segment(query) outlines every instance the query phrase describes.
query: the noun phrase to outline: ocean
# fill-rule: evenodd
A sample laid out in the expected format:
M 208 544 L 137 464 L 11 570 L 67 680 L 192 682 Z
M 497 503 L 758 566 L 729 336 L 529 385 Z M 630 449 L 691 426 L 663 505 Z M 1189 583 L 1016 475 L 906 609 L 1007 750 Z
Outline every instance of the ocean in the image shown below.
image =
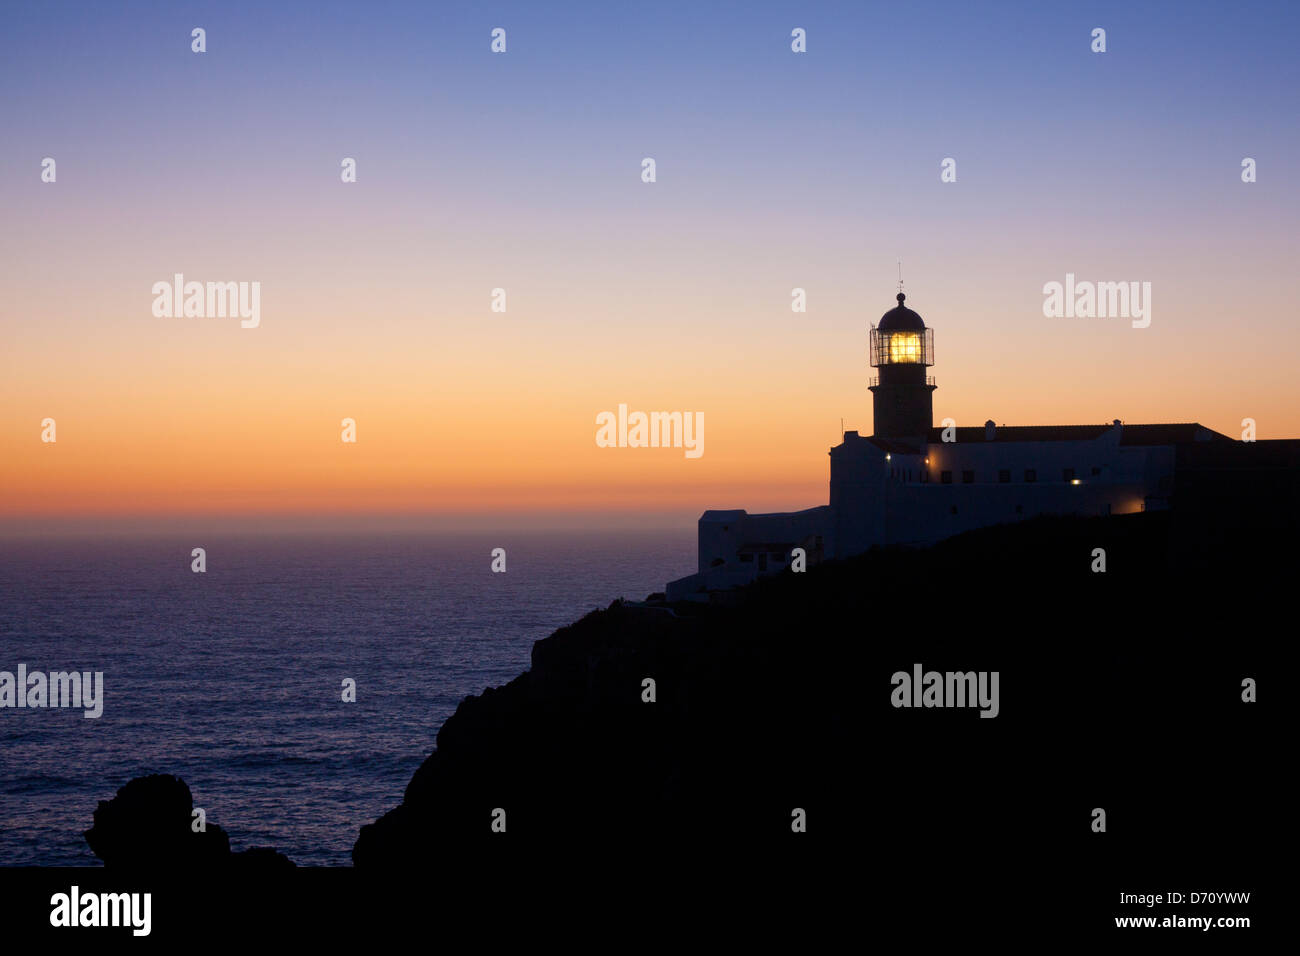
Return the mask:
M 0 865 L 98 865 L 82 836 L 98 803 L 136 776 L 166 772 L 184 778 L 210 823 L 227 829 L 234 849 L 271 845 L 301 865 L 347 865 L 359 828 L 398 804 L 414 771 L 435 746 L 435 734 L 463 697 L 506 682 L 528 669 L 532 643 L 618 597 L 638 600 L 695 568 L 695 536 L 676 531 L 650 532 L 316 536 L 170 537 L 0 541 L 0 671 L 103 671 L 103 715 L 87 720 L 82 709 L 0 709 Z M 191 548 L 205 547 L 207 572 L 191 572 Z M 491 572 L 491 551 L 506 548 L 506 573 Z M 346 678 L 356 681 L 356 702 L 342 701 Z

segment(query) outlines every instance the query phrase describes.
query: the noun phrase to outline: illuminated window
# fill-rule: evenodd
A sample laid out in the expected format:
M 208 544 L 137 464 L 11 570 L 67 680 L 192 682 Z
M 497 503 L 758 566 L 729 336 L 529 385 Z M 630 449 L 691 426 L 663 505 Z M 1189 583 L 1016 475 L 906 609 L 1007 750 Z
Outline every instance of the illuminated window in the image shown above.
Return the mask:
M 870 334 L 869 349 L 872 366 L 880 367 L 895 364 L 916 364 L 929 366 L 933 364 L 933 331 L 928 329 L 913 331 L 883 331 L 873 328 Z
M 917 333 L 894 333 L 889 340 L 890 363 L 915 363 L 921 360 L 921 336 Z

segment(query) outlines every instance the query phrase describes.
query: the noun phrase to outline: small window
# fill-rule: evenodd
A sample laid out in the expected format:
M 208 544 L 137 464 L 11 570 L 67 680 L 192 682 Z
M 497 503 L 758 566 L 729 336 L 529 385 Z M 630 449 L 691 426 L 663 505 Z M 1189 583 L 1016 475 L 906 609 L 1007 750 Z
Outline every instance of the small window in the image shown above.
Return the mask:
M 1015 510 L 1015 514 L 1023 514 L 1023 506 L 1017 503 Z
M 929 483 L 929 469 L 921 469 L 919 473 L 919 477 L 920 483 Z
M 962 483 L 967 484 L 974 483 L 975 479 L 975 472 L 972 470 L 963 470 L 962 475 Z
M 1011 473 L 1009 469 L 1003 469 L 998 471 L 999 483 L 1011 483 Z
M 740 561 L 744 563 L 752 563 L 753 559 L 753 555 L 748 553 L 740 555 Z
M 1091 470 L 1091 474 L 1094 478 L 1101 474 L 1101 468 L 1097 466 L 1092 466 Z
M 1075 469 L 1067 467 L 1063 469 L 1063 480 L 1068 481 L 1074 480 L 1075 476 Z
M 943 470 L 941 473 L 941 482 L 944 484 L 952 484 L 952 474 L 951 470 Z
M 1026 469 L 1024 473 L 1024 480 L 1028 483 L 1036 482 L 1036 469 Z
M 955 515 L 959 512 L 956 506 L 952 506 L 951 509 L 951 514 Z

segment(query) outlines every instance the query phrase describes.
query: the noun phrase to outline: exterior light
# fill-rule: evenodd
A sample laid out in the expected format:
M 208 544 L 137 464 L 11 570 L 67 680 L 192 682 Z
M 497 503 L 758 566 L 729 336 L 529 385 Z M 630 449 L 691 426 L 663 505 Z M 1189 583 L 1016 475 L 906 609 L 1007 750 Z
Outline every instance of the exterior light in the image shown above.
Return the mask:
M 1076 478 L 1071 480 L 1071 484 L 1076 486 L 1081 484 L 1081 480 Z
M 892 455 L 888 453 L 887 452 L 886 459 L 888 461 L 892 460 Z

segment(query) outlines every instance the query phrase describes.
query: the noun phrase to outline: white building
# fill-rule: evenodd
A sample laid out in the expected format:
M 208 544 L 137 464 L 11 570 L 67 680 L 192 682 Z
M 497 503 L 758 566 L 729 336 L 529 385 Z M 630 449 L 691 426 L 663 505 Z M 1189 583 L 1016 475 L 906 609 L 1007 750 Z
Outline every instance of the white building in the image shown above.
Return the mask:
M 1232 440 L 1199 424 L 1105 425 L 1026 426 L 934 427 L 931 397 L 936 386 L 925 370 L 933 364 L 933 333 L 898 293 L 898 303 L 870 332 L 871 365 L 880 370 L 869 386 L 873 396 L 873 436 L 845 431 L 842 443 L 830 450 L 830 504 L 793 513 L 752 515 L 742 510 L 706 511 L 698 523 L 698 573 L 669 583 L 667 600 L 707 600 L 709 592 L 733 588 L 787 567 L 794 548 L 803 548 L 810 563 L 858 554 L 880 545 L 928 545 L 966 530 L 1048 514 L 1100 515 L 1166 508 L 1173 481 L 1176 445 L 1187 442 Z

